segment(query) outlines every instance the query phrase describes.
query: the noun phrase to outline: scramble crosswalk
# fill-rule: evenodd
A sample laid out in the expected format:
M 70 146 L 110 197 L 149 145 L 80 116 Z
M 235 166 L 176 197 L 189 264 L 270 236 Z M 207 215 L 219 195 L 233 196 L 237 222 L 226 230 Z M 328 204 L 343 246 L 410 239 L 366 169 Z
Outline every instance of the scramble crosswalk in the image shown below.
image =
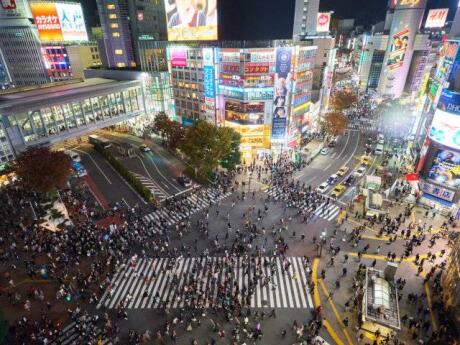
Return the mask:
M 306 201 L 302 201 L 298 203 L 297 202 L 296 207 L 300 208 L 308 212 L 313 214 L 318 217 L 331 221 L 335 219 L 339 215 L 340 211 L 340 207 L 330 200 L 329 203 L 323 202 L 318 206 L 308 205 L 307 207 Z M 287 201 L 288 193 L 278 186 L 274 186 L 266 190 L 266 193 L 275 200 L 280 201 Z
M 231 195 L 231 192 L 224 193 L 217 189 L 213 188 L 204 188 L 206 189 L 201 189 L 189 194 L 180 203 L 183 207 L 173 209 L 166 207 L 162 207 L 151 213 L 146 215 L 145 218 L 148 221 L 155 221 L 159 223 L 163 220 L 170 226 L 175 224 L 200 211 L 210 206 L 210 204 L 214 204 Z
M 187 277 L 192 277 L 197 280 L 198 288 L 206 292 L 216 301 L 219 288 L 226 278 L 224 273 L 218 269 L 224 265 L 225 257 L 193 257 L 191 258 L 181 258 L 178 262 L 168 258 L 148 258 L 138 260 L 135 265 L 127 263 L 120 268 L 113 278 L 109 286 L 101 298 L 97 307 L 110 309 L 117 308 L 122 301 L 126 309 L 151 309 L 166 305 L 167 308 L 181 308 L 188 304 L 182 297 L 182 291 L 186 283 Z M 286 262 L 279 258 L 274 259 L 273 270 L 262 264 L 263 278 L 259 276 L 254 277 L 254 270 L 245 270 L 242 264 L 244 258 L 238 257 L 231 266 L 234 287 L 238 285 L 240 291 L 249 285 L 250 280 L 270 278 L 267 284 L 257 284 L 247 306 L 254 308 L 314 308 L 307 280 L 308 273 L 302 261 L 303 257 L 289 257 L 285 258 L 289 263 L 286 270 Z M 174 273 L 165 269 L 171 265 L 175 265 Z M 172 278 L 175 273 L 179 277 L 175 284 Z M 210 306 L 210 301 L 206 301 L 206 306 Z M 158 295 L 159 299 L 154 297 Z
M 166 199 L 168 196 L 165 191 L 161 188 L 153 181 L 151 179 L 144 176 L 140 174 L 134 173 L 133 174 L 142 184 L 144 186 L 150 190 L 151 192 L 160 202 Z
M 53 341 L 48 344 L 53 345 L 78 345 L 82 344 L 99 345 L 101 340 L 102 345 L 112 345 L 112 342 L 108 338 L 103 337 L 101 328 L 97 327 L 92 327 L 84 332 L 79 329 L 77 322 L 73 321 L 62 329 L 58 337 Z

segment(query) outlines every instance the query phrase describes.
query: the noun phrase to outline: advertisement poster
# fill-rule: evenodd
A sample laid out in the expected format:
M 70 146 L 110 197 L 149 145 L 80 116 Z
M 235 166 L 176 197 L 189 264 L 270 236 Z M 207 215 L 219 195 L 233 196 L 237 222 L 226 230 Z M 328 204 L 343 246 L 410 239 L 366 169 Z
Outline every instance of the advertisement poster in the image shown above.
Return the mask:
M 452 148 L 460 150 L 460 115 L 451 114 L 439 109 L 437 109 L 433 118 L 431 129 L 430 128 L 429 138 L 434 141 Z
M 329 12 L 321 12 L 317 14 L 317 26 L 316 28 L 317 32 L 329 32 L 330 23 L 331 19 L 331 13 Z
M 187 65 L 187 53 L 186 49 L 171 49 L 171 65 L 174 67 L 186 67 Z
M 438 151 L 428 174 L 428 179 L 439 184 L 444 185 L 448 187 L 459 188 L 460 186 L 460 153 L 449 150 L 438 150 Z
M 438 186 L 430 183 L 424 182 L 422 185 L 422 191 L 425 193 L 435 196 L 444 200 L 451 201 L 452 201 L 455 195 L 455 192 Z
M 390 49 L 389 57 L 387 63 L 391 70 L 401 67 L 403 64 L 405 55 L 408 45 L 410 30 L 409 28 L 406 28 L 393 35 L 392 39 L 392 43 Z
M 447 8 L 442 8 L 440 9 L 433 9 L 429 10 L 429 11 L 425 25 L 425 28 L 443 28 L 446 21 L 449 9 Z
M 246 74 L 265 74 L 269 73 L 269 64 L 267 63 L 246 63 L 244 66 L 245 75 Z
M 288 108 L 289 93 L 291 89 L 292 81 L 291 67 L 292 55 L 292 48 L 287 47 L 276 48 L 275 81 L 275 88 L 273 105 L 272 136 L 272 140 L 282 140 L 285 138 L 286 126 L 286 119 Z
M 39 33 L 40 42 L 76 42 L 87 41 L 88 39 L 85 22 L 81 5 L 74 3 L 62 3 L 36 2 L 29 4 Z
M 217 0 L 203 0 L 199 1 L 191 0 L 165 0 L 165 8 L 167 24 L 168 38 L 169 41 L 189 41 L 218 40 L 217 25 Z
M 204 96 L 208 98 L 214 98 L 215 96 L 215 86 L 214 67 L 212 66 L 205 66 L 203 67 L 204 79 Z

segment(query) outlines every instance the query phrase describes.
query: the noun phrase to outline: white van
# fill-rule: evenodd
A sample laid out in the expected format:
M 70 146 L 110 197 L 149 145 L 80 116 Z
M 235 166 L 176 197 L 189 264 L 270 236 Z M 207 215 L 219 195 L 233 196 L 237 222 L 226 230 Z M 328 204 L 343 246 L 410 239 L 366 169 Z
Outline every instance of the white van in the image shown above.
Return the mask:
M 377 145 L 374 151 L 375 155 L 382 155 L 383 153 L 383 151 L 384 149 L 382 144 L 378 144 L 380 145 Z
M 81 162 L 81 158 L 79 154 L 71 150 L 64 150 L 64 153 L 70 157 L 73 161 Z

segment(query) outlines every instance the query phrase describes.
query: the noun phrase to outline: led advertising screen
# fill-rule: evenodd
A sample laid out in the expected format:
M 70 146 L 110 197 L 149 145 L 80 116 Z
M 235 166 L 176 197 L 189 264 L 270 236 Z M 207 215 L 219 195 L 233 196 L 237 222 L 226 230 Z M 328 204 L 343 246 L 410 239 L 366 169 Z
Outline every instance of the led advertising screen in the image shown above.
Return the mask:
M 286 132 L 287 116 L 289 95 L 292 88 L 292 75 L 291 71 L 292 55 L 292 49 L 289 47 L 281 47 L 276 49 L 276 71 L 274 84 L 275 88 L 273 103 L 272 137 L 273 140 L 284 140 Z
M 39 34 L 40 42 L 68 42 L 87 41 L 88 37 L 81 4 L 77 3 L 61 3 L 39 2 L 32 2 L 30 6 Z
M 331 13 L 329 12 L 321 12 L 317 14 L 317 24 L 316 28 L 317 32 L 329 32 L 330 23 L 331 19 Z
M 437 109 L 433 118 L 432 124 L 429 135 L 430 139 L 439 143 L 446 146 L 456 149 L 460 150 L 460 116 L 455 114 L 451 114 L 439 109 Z
M 171 66 L 174 67 L 186 67 L 187 65 L 187 50 L 182 48 L 173 48 L 170 50 L 170 54 Z
M 165 7 L 167 23 L 168 41 L 189 41 L 218 40 L 217 25 L 217 0 L 165 0 Z
M 409 28 L 406 28 L 396 33 L 392 37 L 392 41 L 389 55 L 388 59 L 387 64 L 391 70 L 401 67 L 403 64 L 405 55 L 408 45 L 410 30 Z
M 432 163 L 431 167 L 428 173 L 428 179 L 439 184 L 449 187 L 460 188 L 460 153 L 449 150 L 440 149 L 437 153 L 435 158 Z
M 433 9 L 429 10 L 429 11 L 425 25 L 425 28 L 443 28 L 446 21 L 449 9 L 447 8 L 442 8 L 440 9 Z

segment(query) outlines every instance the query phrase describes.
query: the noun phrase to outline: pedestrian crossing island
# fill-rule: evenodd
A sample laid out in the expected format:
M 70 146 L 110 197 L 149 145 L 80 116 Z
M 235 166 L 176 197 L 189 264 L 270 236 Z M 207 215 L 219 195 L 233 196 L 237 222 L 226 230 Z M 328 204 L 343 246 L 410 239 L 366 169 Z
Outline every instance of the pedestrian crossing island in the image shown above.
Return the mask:
M 131 309 L 181 308 L 198 304 L 205 308 L 214 306 L 219 307 L 229 298 L 237 297 L 240 304 L 245 307 L 256 308 L 314 308 L 308 285 L 308 269 L 302 257 L 265 257 L 249 259 L 240 257 L 230 260 L 224 257 L 194 257 L 184 258 L 180 257 L 175 259 L 167 258 L 143 258 L 133 262 L 132 260 L 121 266 L 114 276 L 99 302 L 97 308 L 103 308 L 112 309 L 121 307 Z M 192 294 L 193 298 L 186 298 Z

